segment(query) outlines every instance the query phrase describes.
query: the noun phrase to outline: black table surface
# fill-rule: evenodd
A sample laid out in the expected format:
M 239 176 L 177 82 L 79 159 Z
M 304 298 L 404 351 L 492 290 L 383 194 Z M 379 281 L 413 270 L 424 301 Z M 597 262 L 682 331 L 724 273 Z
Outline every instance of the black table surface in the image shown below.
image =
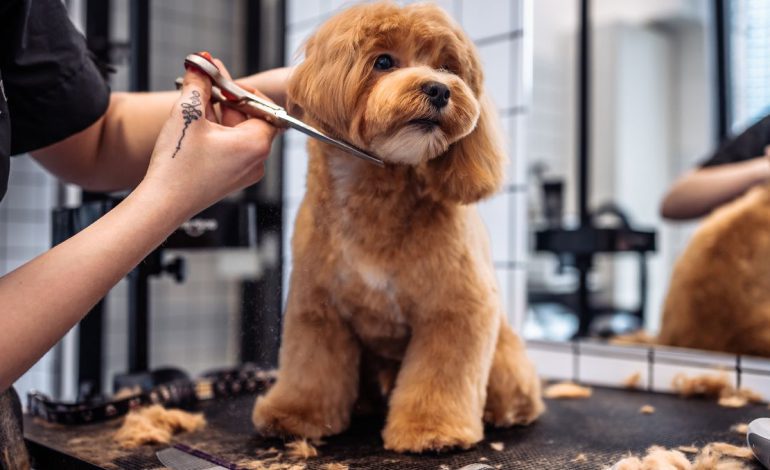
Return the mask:
M 323 468 L 324 464 L 335 462 L 344 463 L 351 469 L 458 469 L 469 464 L 481 462 L 507 469 L 599 469 L 609 466 L 630 452 L 640 454 L 653 444 L 672 448 L 684 445 L 702 446 L 710 442 L 721 441 L 745 446 L 745 439 L 729 428 L 738 423 L 746 423 L 756 418 L 770 415 L 767 405 L 751 405 L 737 409 L 725 408 L 708 399 L 686 399 L 664 394 L 594 387 L 593 397 L 583 400 L 547 400 L 548 411 L 532 426 L 504 429 L 487 429 L 485 440 L 473 449 L 441 454 L 405 455 L 384 451 L 380 435 L 382 419 L 356 419 L 347 433 L 327 439 L 319 449 L 320 455 L 305 462 L 309 470 Z M 167 446 L 147 446 L 131 451 L 121 450 L 112 441 L 112 435 L 121 423 L 120 419 L 106 423 L 76 426 L 53 425 L 27 417 L 25 421 L 25 436 L 39 469 L 80 469 L 107 468 L 144 470 L 162 467 L 154 452 Z M 205 430 L 176 436 L 176 442 L 189 445 L 231 462 L 256 457 L 262 450 L 283 445 L 281 440 L 261 438 L 255 434 L 249 418 L 255 397 L 245 396 L 208 403 L 201 407 L 209 423 Z M 643 405 L 655 406 L 656 412 L 647 416 L 638 412 Z M 499 452 L 490 448 L 489 442 L 502 442 L 505 448 Z M 579 454 L 585 454 L 585 460 L 575 461 Z

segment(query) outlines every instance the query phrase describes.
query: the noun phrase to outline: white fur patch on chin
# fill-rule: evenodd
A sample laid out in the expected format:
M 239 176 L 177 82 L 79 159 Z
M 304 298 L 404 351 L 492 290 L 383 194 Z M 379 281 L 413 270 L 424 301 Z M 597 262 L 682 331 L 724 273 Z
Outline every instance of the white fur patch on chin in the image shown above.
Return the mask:
M 441 154 L 447 150 L 449 144 L 444 134 L 437 129 L 430 131 L 423 130 L 416 126 L 406 126 L 391 136 L 375 138 L 370 146 L 375 154 L 389 163 L 417 165 Z

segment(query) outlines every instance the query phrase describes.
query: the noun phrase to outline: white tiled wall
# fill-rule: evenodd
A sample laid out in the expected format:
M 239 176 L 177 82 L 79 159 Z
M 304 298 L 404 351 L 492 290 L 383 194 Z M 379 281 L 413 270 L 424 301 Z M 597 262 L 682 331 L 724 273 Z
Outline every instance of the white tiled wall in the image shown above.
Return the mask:
M 187 280 L 180 285 L 167 276 L 150 280 L 150 368 L 174 365 L 194 375 L 206 369 L 236 364 L 238 355 L 239 301 L 238 282 L 226 279 L 215 270 L 219 254 L 213 251 L 181 253 L 187 262 Z M 242 0 L 227 0 L 214 2 L 202 0 L 166 0 L 151 2 L 150 55 L 150 87 L 153 92 L 174 89 L 174 80 L 183 73 L 183 59 L 189 53 L 206 50 L 222 60 L 234 76 L 242 75 L 244 56 L 242 36 L 246 24 Z M 105 385 L 109 386 L 114 373 L 125 372 L 127 365 L 127 283 L 123 280 L 109 294 L 105 324 L 106 365 Z M 128 0 L 113 0 L 113 35 L 119 40 L 128 40 Z M 122 65 L 113 79 L 113 89 L 128 89 L 128 68 Z
M 179 367 L 193 375 L 208 369 L 234 365 L 238 356 L 237 344 L 239 324 L 239 306 L 238 283 L 227 280 L 218 275 L 215 269 L 218 253 L 210 251 L 179 252 L 188 263 L 188 276 L 184 283 L 179 284 L 169 277 L 153 278 L 150 285 L 150 368 L 169 366 Z M 107 387 L 115 373 L 125 372 L 127 365 L 127 282 L 123 281 L 111 291 L 108 298 L 105 339 L 106 349 L 106 382 Z
M 767 358 L 741 357 L 728 354 L 685 349 L 680 348 L 616 345 L 612 345 L 601 341 L 555 342 L 551 341 L 529 340 L 527 344 L 528 355 L 537 365 L 538 371 L 542 378 L 556 381 L 571 380 L 581 383 L 619 388 L 627 388 L 630 377 L 639 374 L 634 388 L 664 393 L 675 393 L 673 385 L 675 377 L 693 378 L 707 376 L 717 377 L 724 376 L 730 385 L 751 390 L 761 395 L 764 401 L 770 400 L 770 362 Z
M 55 196 L 55 180 L 41 169 L 28 155 L 12 158 L 8 191 L 0 206 L 0 268 L 3 274 L 11 271 L 33 257 L 41 253 L 50 243 L 50 212 Z
M 490 233 L 495 264 L 509 318 L 515 326 L 520 326 L 526 306 L 526 202 L 524 138 L 530 97 L 531 70 L 530 21 L 531 0 L 491 0 L 483 2 L 468 0 L 445 0 L 435 2 L 450 13 L 464 28 L 477 45 L 484 67 L 487 90 L 500 111 L 502 127 L 507 138 L 510 161 L 505 189 L 479 206 Z M 303 195 L 307 157 L 305 151 L 305 138 L 295 133 L 286 133 L 284 164 L 285 198 L 285 267 L 287 280 L 291 263 L 290 241 L 295 213 Z M 297 53 L 304 39 L 325 19 L 332 15 L 340 5 L 355 3 L 330 0 L 288 0 L 287 57 L 287 63 L 295 63 L 301 59 Z
M 764 400 L 770 402 L 770 362 L 766 359 L 742 357 L 741 360 L 742 371 L 741 380 L 741 386 L 755 391 L 761 395 Z

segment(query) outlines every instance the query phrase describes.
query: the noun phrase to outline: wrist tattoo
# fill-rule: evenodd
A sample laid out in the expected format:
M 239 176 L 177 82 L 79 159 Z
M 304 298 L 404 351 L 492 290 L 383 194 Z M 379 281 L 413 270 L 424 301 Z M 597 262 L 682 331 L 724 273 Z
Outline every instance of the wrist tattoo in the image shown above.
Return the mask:
M 181 104 L 182 111 L 182 115 L 184 122 L 184 127 L 181 135 L 179 139 L 175 150 L 172 156 L 173 159 L 181 148 L 182 140 L 184 139 L 187 129 L 192 122 L 199 119 L 203 114 L 200 108 L 202 103 L 201 104 L 200 94 L 197 90 L 193 90 L 192 95 L 189 102 Z

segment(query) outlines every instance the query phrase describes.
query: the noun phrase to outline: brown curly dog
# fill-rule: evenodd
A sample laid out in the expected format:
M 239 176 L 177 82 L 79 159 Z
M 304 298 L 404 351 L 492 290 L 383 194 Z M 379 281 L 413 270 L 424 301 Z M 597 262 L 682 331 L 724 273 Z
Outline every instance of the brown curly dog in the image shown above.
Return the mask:
M 307 191 L 298 215 L 292 244 L 294 256 L 277 383 L 255 406 L 252 419 L 260 433 L 318 438 L 345 430 L 357 399 L 372 377 L 379 379 L 379 391 L 388 398 L 388 414 L 383 436 L 386 449 L 416 452 L 471 446 L 483 439 L 483 421 L 499 426 L 531 423 L 543 410 L 539 381 L 518 337 L 506 323 L 484 227 L 473 203 L 494 193 L 501 185 L 505 158 L 491 104 L 485 99 L 477 51 L 461 29 L 439 8 L 431 5 L 396 6 L 388 2 L 355 6 L 330 19 L 307 41 L 304 59 L 290 80 L 289 97 L 311 124 L 381 157 L 387 164 L 381 169 L 314 140 L 309 143 L 310 162 Z

